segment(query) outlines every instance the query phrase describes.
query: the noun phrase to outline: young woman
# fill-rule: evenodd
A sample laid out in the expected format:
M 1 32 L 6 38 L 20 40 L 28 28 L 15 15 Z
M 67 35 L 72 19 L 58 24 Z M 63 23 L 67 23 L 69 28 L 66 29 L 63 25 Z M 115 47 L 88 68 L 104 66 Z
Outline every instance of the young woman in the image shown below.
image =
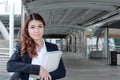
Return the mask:
M 19 43 L 17 43 L 16 48 L 16 50 L 9 60 L 7 64 L 7 71 L 10 72 L 19 72 L 21 80 L 34 80 L 34 78 L 39 79 L 50 80 L 54 80 L 65 77 L 66 73 L 66 71 L 63 62 L 62 57 L 61 59 L 58 68 L 52 72 L 48 72 L 47 70 L 42 67 L 43 62 L 44 64 L 44 59 L 46 55 L 46 52 L 53 51 L 57 51 L 58 49 L 58 48 L 56 44 L 49 43 L 45 41 L 44 42 L 43 36 L 45 28 L 45 23 L 44 19 L 38 14 L 34 13 L 27 17 L 27 18 L 25 22 L 24 26 L 22 30 L 21 38 Z

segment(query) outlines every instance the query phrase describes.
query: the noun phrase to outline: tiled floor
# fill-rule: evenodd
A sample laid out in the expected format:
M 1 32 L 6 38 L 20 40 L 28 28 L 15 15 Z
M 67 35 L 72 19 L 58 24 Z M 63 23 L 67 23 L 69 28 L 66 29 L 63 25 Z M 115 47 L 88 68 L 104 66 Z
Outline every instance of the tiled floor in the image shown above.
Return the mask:
M 108 60 L 102 59 L 93 59 L 95 60 L 91 59 L 93 60 L 83 58 L 81 57 L 77 54 L 75 56 L 75 53 L 63 53 L 67 55 L 63 55 L 64 62 L 66 66 L 67 72 L 67 76 L 63 79 L 60 80 L 120 80 L 120 66 L 110 66 L 108 62 L 106 61 Z
M 63 59 L 66 67 L 67 73 L 66 77 L 62 79 L 59 80 L 120 80 L 120 66 L 110 66 L 107 61 L 108 60 L 102 59 L 91 59 L 93 60 L 83 58 L 79 55 L 75 53 L 68 53 L 64 52 L 63 55 Z M 5 74 L 1 76 L 0 75 L 0 80 L 6 80 L 6 76 Z

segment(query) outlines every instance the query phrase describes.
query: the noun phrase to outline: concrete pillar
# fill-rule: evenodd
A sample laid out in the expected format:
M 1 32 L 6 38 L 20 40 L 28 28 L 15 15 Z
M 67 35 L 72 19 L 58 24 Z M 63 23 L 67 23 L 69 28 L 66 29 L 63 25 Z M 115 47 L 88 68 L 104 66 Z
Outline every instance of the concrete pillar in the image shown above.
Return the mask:
M 86 52 L 87 48 L 87 44 L 85 31 L 84 29 L 81 33 L 81 50 L 83 58 L 84 57 L 87 57 L 86 54 L 87 56 Z
M 69 47 L 68 45 L 69 52 L 72 51 L 72 38 L 70 34 L 69 37 L 69 45 L 68 43 Z
M 70 40 L 69 44 L 70 42 L 69 47 L 69 51 L 72 51 L 73 47 L 73 38 L 72 34 L 68 35 L 70 36 Z
M 109 57 L 110 55 L 109 50 L 108 39 L 109 31 L 108 33 L 108 28 L 105 28 L 104 35 L 104 51 L 105 57 Z
M 0 32 L 2 33 L 3 37 L 5 40 L 9 40 L 9 35 L 7 30 L 1 20 L 0 22 Z
M 71 51 L 74 52 L 75 52 L 75 35 L 72 34 L 71 37 L 72 38 L 71 41 L 72 39 L 71 46 Z
M 14 0 L 11 0 L 10 3 L 10 13 L 9 22 L 10 22 L 9 26 L 10 24 L 9 29 L 9 45 L 10 51 L 9 52 L 10 56 L 9 54 L 10 57 L 13 53 L 14 51 Z
M 62 39 L 63 51 L 66 51 L 67 43 L 66 38 L 64 39 Z
M 81 39 L 80 41 L 81 35 L 80 36 L 81 32 L 79 29 L 76 34 L 76 44 L 77 48 L 76 46 L 77 53 L 80 53 L 81 49 Z
M 67 36 L 67 51 L 70 51 L 70 36 Z
M 74 52 L 77 52 L 77 48 L 79 44 L 78 43 L 78 36 L 77 32 L 73 32 L 74 40 Z
M 66 43 L 65 47 L 65 51 L 68 51 L 68 41 L 66 36 L 65 41 Z
M 25 16 L 26 12 L 25 14 L 25 9 L 23 4 L 21 4 L 21 28 L 24 24 L 25 20 Z
M 61 45 L 60 46 L 62 51 L 63 49 L 63 39 L 61 37 L 60 42 L 61 40 Z
M 25 14 L 25 8 L 23 4 L 21 4 L 21 28 L 18 32 L 17 37 L 18 41 L 20 39 L 21 31 L 22 28 L 24 24 L 25 20 L 25 16 L 26 12 Z

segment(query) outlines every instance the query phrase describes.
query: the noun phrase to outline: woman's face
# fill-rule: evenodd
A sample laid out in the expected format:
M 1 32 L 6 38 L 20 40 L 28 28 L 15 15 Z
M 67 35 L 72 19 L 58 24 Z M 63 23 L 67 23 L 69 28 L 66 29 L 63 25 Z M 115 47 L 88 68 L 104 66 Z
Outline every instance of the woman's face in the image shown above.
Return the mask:
M 29 22 L 28 27 L 28 32 L 30 36 L 33 40 L 41 40 L 44 33 L 44 27 L 43 23 L 39 20 L 33 20 Z

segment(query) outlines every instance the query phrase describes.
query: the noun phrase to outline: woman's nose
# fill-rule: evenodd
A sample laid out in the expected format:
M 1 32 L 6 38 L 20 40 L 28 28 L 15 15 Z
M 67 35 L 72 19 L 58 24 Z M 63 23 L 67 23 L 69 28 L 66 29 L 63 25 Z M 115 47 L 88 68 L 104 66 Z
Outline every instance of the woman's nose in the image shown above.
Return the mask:
M 35 32 L 38 32 L 40 30 L 37 28 L 35 28 Z

